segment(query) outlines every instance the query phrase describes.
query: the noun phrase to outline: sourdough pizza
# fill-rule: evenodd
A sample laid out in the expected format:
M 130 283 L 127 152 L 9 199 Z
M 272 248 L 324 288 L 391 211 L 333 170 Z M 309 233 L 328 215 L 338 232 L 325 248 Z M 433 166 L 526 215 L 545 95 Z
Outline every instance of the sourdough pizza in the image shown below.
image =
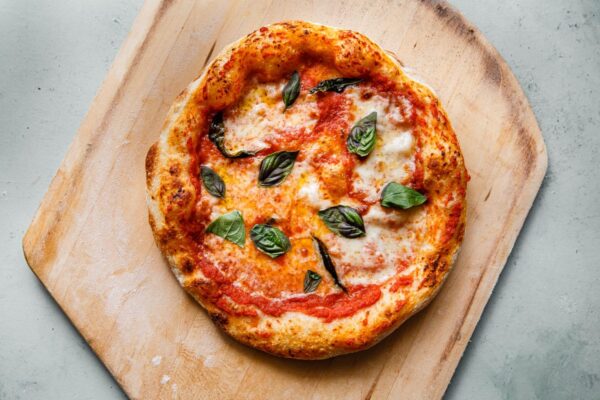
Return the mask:
M 306 359 L 326 358 L 371 347 L 427 304 L 437 292 L 455 261 L 465 230 L 465 198 L 468 176 L 455 134 L 447 116 L 431 89 L 410 76 L 400 62 L 361 34 L 305 22 L 283 22 L 261 28 L 225 49 L 178 98 L 168 113 L 159 141 L 150 148 L 146 162 L 149 215 L 155 239 L 181 285 L 201 304 L 220 327 L 241 342 L 279 356 Z

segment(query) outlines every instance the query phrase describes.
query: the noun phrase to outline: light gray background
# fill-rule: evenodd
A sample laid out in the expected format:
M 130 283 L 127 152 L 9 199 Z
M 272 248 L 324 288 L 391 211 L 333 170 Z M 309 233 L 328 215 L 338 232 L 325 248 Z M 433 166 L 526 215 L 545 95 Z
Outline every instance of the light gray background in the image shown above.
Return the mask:
M 523 0 L 519 1 L 455 0 L 454 4 L 477 25 L 507 60 L 526 92 L 544 134 L 550 161 L 547 176 L 532 210 L 489 303 L 446 394 L 446 399 L 600 399 L 600 84 L 600 0 Z M 21 238 L 80 123 L 142 4 L 142 0 L 74 0 L 66 1 L 0 0 L 0 399 L 119 399 L 125 396 L 26 265 L 21 252 Z

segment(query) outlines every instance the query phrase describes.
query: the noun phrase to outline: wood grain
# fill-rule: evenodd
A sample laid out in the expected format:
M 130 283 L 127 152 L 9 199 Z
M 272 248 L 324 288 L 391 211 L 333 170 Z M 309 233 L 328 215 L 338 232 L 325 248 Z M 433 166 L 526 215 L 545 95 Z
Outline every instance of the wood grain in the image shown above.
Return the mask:
M 547 158 L 541 134 L 520 86 L 498 53 L 469 22 L 444 2 L 424 1 L 276 1 L 163 0 L 147 1 L 84 120 L 22 243 L 28 264 L 131 398 L 263 399 L 267 398 L 434 399 L 442 396 L 487 301 L 538 190 L 546 168 Z M 468 221 L 463 249 L 454 271 L 433 304 L 370 351 L 317 362 L 283 360 L 243 347 L 219 332 L 199 306 L 180 289 L 153 242 L 147 219 L 144 194 L 144 155 L 156 139 L 168 107 L 177 95 L 225 45 L 265 24 L 286 19 L 302 19 L 360 31 L 396 54 L 437 90 L 457 132 L 472 179 L 468 191 Z

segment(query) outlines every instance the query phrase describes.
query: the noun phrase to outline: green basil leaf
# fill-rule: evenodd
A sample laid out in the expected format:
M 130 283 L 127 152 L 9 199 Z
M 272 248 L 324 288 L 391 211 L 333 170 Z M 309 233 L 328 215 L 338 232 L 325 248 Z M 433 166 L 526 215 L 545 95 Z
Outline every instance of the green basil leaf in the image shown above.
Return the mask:
M 235 153 L 230 153 L 225 146 L 224 140 L 225 134 L 225 129 L 223 121 L 223 116 L 222 112 L 217 112 L 213 118 L 209 127 L 209 131 L 208 136 L 210 141 L 211 140 L 224 157 L 232 159 L 239 158 L 243 158 L 252 156 L 256 154 L 256 152 L 241 150 Z
M 235 210 L 232 212 L 222 215 L 210 223 L 206 228 L 206 232 L 212 233 L 236 244 L 241 247 L 244 247 L 245 239 L 245 229 L 242 215 L 239 211 Z
M 300 75 L 296 70 L 292 75 L 290 79 L 284 87 L 282 93 L 283 101 L 285 106 L 284 111 L 286 110 L 294 103 L 300 92 Z
M 309 270 L 307 270 L 304 281 L 304 292 L 307 293 L 313 292 L 316 290 L 320 283 L 322 279 L 320 275 L 313 271 Z
M 319 92 L 333 91 L 334 92 L 341 93 L 349 86 L 355 85 L 361 82 L 363 79 L 355 78 L 333 78 L 335 79 L 324 80 L 320 82 L 308 92 L 312 94 Z
M 366 233 L 363 220 L 357 210 L 348 206 L 340 205 L 321 210 L 318 213 L 319 218 L 320 217 L 330 230 L 337 234 L 347 238 L 357 238 L 365 235 Z
M 347 292 L 346 288 L 340 281 L 333 263 L 325 245 L 322 241 L 315 236 L 312 236 L 316 243 L 324 265 L 326 269 L 332 277 L 335 283 L 345 292 Z
M 285 234 L 279 229 L 268 224 L 255 224 L 251 230 L 250 235 L 251 238 L 258 250 L 271 257 L 272 258 L 276 258 L 286 253 L 290 249 L 291 245 L 289 240 Z
M 383 189 L 381 197 L 381 206 L 388 207 L 406 209 L 422 204 L 427 200 L 426 196 L 410 188 L 394 182 L 390 182 Z
M 202 181 L 206 190 L 212 195 L 219 198 L 225 198 L 226 187 L 224 182 L 220 176 L 216 172 L 210 168 L 206 166 L 201 166 L 201 175 Z
M 263 159 L 260 165 L 259 176 L 258 178 L 260 186 L 266 187 L 279 185 L 291 172 L 299 151 L 288 152 L 286 151 L 279 151 L 269 155 Z
M 360 157 L 364 157 L 368 156 L 375 146 L 376 140 L 376 130 L 377 112 L 372 112 L 360 120 L 353 126 L 347 139 L 347 147 L 350 152 L 359 155 Z

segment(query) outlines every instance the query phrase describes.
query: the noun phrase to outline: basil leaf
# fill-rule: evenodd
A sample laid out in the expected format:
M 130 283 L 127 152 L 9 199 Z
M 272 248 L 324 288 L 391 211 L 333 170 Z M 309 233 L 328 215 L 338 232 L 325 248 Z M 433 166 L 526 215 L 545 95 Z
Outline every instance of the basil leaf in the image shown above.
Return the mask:
M 368 156 L 375 146 L 376 140 L 376 130 L 377 112 L 372 112 L 360 120 L 353 126 L 347 139 L 347 147 L 350 152 L 359 155 L 360 157 L 364 157 Z
M 290 79 L 284 87 L 282 93 L 283 101 L 285 106 L 284 111 L 286 110 L 294 103 L 300 92 L 300 75 L 296 70 L 292 75 Z
M 304 281 L 304 292 L 307 293 L 314 292 L 320 284 L 321 280 L 322 279 L 320 275 L 313 271 L 309 270 L 307 270 Z
M 410 188 L 394 182 L 390 182 L 383 189 L 381 197 L 381 206 L 388 207 L 406 209 L 422 204 L 427 200 L 426 196 Z
M 324 265 L 326 269 L 330 274 L 337 286 L 338 285 L 344 292 L 348 292 L 346 288 L 340 281 L 338 276 L 334 265 L 324 243 L 319 239 L 315 236 L 312 236 L 316 243 Z
M 210 223 L 206 228 L 206 232 L 214 234 L 232 242 L 241 247 L 244 247 L 245 239 L 245 229 L 242 215 L 239 211 L 235 210 L 232 212 L 222 215 Z
M 211 140 L 224 157 L 232 159 L 239 158 L 243 158 L 252 156 L 256 154 L 256 152 L 253 152 L 241 150 L 235 153 L 230 153 L 225 146 L 224 140 L 225 130 L 223 120 L 223 116 L 222 112 L 217 112 L 213 118 L 209 127 L 209 131 L 208 136 L 210 141 Z
M 206 166 L 201 166 L 201 175 L 202 181 L 206 190 L 212 195 L 219 198 L 224 198 L 226 190 L 225 184 L 222 179 L 215 171 L 210 168 Z
M 340 205 L 321 210 L 318 213 L 319 218 L 320 217 L 330 230 L 337 234 L 347 238 L 355 238 L 363 236 L 366 234 L 364 223 L 362 218 L 356 209 L 348 206 Z
M 288 152 L 286 151 L 281 151 L 270 154 L 261 161 L 258 180 L 260 186 L 266 187 L 279 185 L 291 172 L 299 151 Z
M 333 91 L 334 92 L 341 93 L 349 86 L 355 85 L 362 81 L 362 79 L 356 78 L 333 78 L 335 79 L 324 80 L 320 82 L 308 92 L 312 94 L 319 92 Z
M 272 258 L 276 258 L 286 253 L 290 249 L 291 245 L 289 240 L 281 230 L 268 224 L 255 224 L 251 230 L 250 235 L 251 238 L 258 250 L 271 257 Z

